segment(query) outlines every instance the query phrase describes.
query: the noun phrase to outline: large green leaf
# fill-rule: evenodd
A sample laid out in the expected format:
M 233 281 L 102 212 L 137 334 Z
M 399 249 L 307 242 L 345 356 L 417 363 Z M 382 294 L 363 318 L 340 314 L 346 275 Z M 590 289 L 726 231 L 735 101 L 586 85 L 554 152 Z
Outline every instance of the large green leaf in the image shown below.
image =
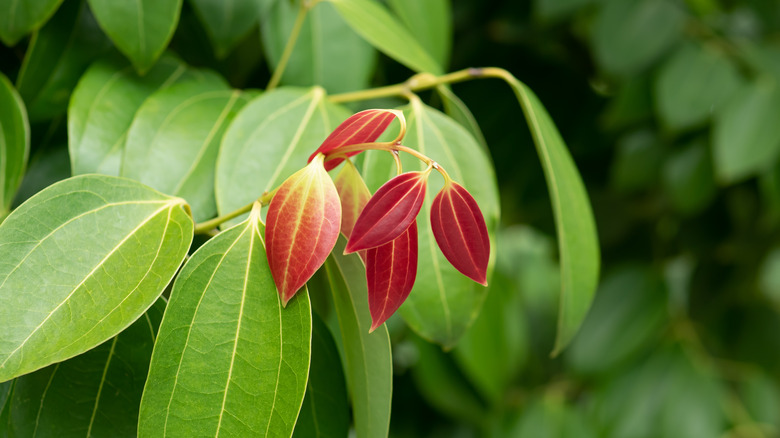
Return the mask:
M 340 329 L 345 363 L 347 381 L 350 390 L 355 428 L 358 438 L 380 438 L 388 435 L 392 394 L 392 358 L 389 334 L 384 324 L 370 334 L 371 320 L 368 308 L 367 289 L 365 278 L 365 268 L 358 254 L 342 255 L 347 242 L 341 237 L 324 266 L 326 270 Z
M 310 356 L 311 316 L 308 291 L 299 292 L 283 309 L 266 258 L 259 204 L 247 220 L 221 233 L 198 249 L 186 263 L 176 280 L 153 353 L 149 376 L 142 399 L 138 434 L 144 437 L 173 435 L 182 436 L 290 436 L 300 409 L 307 383 Z
M 171 56 L 166 56 L 150 71 L 144 76 L 140 77 L 132 71 L 131 67 L 117 61 L 99 61 L 93 64 L 82 77 L 73 93 L 68 110 L 68 140 L 73 174 L 96 173 L 118 175 L 120 171 L 120 163 L 127 134 L 136 111 L 150 94 L 158 89 L 167 87 L 179 80 L 192 75 L 181 61 Z
M 30 144 L 30 128 L 25 107 L 21 98 L 8 79 L 0 72 L 0 222 L 8 212 L 15 194 L 23 178 L 29 154 Z
M 165 193 L 186 199 L 191 206 L 194 219 L 199 222 L 213 217 L 217 211 L 214 196 L 214 183 L 215 163 L 222 137 L 227 127 L 249 98 L 238 90 L 231 90 L 221 82 L 205 82 L 187 81 L 159 91 L 149 97 L 139 109 L 129 130 L 124 152 L 121 175 L 135 179 Z
M 349 112 L 342 107 L 328 103 L 324 92 L 320 87 L 310 89 L 280 88 L 259 96 L 244 106 L 224 135 L 217 162 L 216 181 L 215 187 L 218 211 L 222 214 L 235 210 L 253 201 L 267 191 L 273 190 L 294 172 L 305 166 L 308 158 L 335 127 L 349 116 Z
M 770 79 L 766 81 L 754 83 L 742 90 L 716 115 L 713 131 L 713 157 L 716 176 L 721 183 L 732 183 L 770 169 L 780 154 L 780 126 L 776 123 L 780 118 L 780 86 L 774 81 Z
M 281 79 L 282 84 L 303 86 L 320 85 L 331 93 L 337 93 L 367 88 L 375 66 L 376 53 L 372 46 L 353 31 L 330 3 L 323 2 L 308 10 L 293 51 Z M 262 21 L 263 44 L 272 67 L 276 69 L 290 35 L 300 7 L 298 2 L 276 1 Z
M 611 73 L 622 75 L 630 75 L 638 72 L 647 66 L 671 47 L 678 39 L 683 30 L 686 16 L 683 9 L 672 0 L 608 0 L 603 3 L 593 26 L 592 43 L 595 58 L 604 69 Z
M 129 58 L 137 71 L 142 74 L 146 73 L 155 63 L 167 46 L 177 26 L 183 0 L 87 0 L 100 26 L 111 39 L 119 50 Z
M 13 46 L 25 35 L 32 31 L 41 27 L 55 12 L 63 0 L 2 0 L 0 3 L 0 39 L 7 46 Z
M 113 45 L 97 26 L 93 16 L 83 0 L 67 0 L 48 23 L 34 34 L 25 55 L 16 83 L 19 92 L 26 103 L 32 120 L 48 119 L 66 112 L 70 96 L 79 79 L 90 63 L 106 52 Z
M 116 337 L 81 355 L 16 379 L 10 406 L 11 433 L 15 436 L 87 437 L 92 436 L 137 437 L 138 410 L 158 327 L 165 308 L 165 300 L 161 298 L 143 316 Z
M 389 0 L 388 4 L 418 42 L 436 61 L 438 65 L 444 68 L 448 65 L 453 42 L 452 29 L 452 14 L 450 0 Z
M 55 184 L 35 195 L 14 211 L 0 226 L 0 319 L 4 328 L 0 332 L 0 382 L 76 355 L 95 347 L 125 329 L 153 304 L 175 273 L 186 255 L 192 239 L 193 224 L 183 200 L 166 196 L 134 181 L 105 176 L 91 175 L 71 178 Z
M 682 129 L 700 124 L 707 120 L 711 114 L 716 113 L 724 102 L 738 89 L 742 81 L 735 67 L 726 56 L 712 49 L 694 44 L 682 46 L 663 66 L 655 84 L 655 100 L 658 112 L 665 124 L 674 129 Z
M 295 427 L 294 437 L 303 438 L 315 438 L 344 437 L 348 436 L 350 421 L 346 383 L 338 350 L 334 340 L 328 328 L 318 315 L 313 313 L 312 347 L 310 373 L 305 396 L 299 417 Z
M 440 75 L 444 70 L 425 49 L 409 32 L 382 4 L 372 0 L 327 0 L 335 5 L 337 10 L 352 28 L 372 45 L 387 55 L 417 72 L 427 72 Z
M 410 295 L 400 309 L 400 313 L 408 324 L 421 336 L 449 348 L 454 346 L 477 314 L 485 296 L 486 289 L 458 272 L 446 259 L 439 249 L 431 230 L 430 219 L 431 203 L 443 184 L 442 178 L 435 171 L 429 180 L 424 206 L 418 218 L 419 244 L 418 275 Z M 475 198 L 484 216 L 491 236 L 498 224 L 499 212 L 498 190 L 493 169 L 486 152 L 461 125 L 433 108 L 426 106 L 416 99 L 405 111 L 407 130 L 404 144 L 436 160 L 454 180 L 463 185 Z M 363 170 L 369 188 L 374 191 L 394 173 L 395 165 L 385 152 L 380 162 L 375 159 L 377 154 L 367 155 Z M 406 154 L 401 154 L 405 171 L 424 169 L 425 164 Z
M 204 26 L 213 46 L 217 58 L 223 58 L 232 50 L 257 22 L 260 11 L 257 0 L 227 0 L 223 1 L 205 0 L 189 0 Z
M 573 160 L 563 140 L 549 115 L 534 93 L 525 85 L 512 77 L 507 79 L 520 103 L 526 118 L 540 158 L 547 182 L 554 213 L 559 244 L 559 254 L 561 269 L 561 287 L 560 310 L 557 337 L 553 354 L 560 352 L 572 338 L 584 319 L 589 308 L 598 283 L 600 256 L 597 233 L 588 196 L 581 178 Z
M 488 146 L 481 129 L 470 109 L 466 105 L 452 90 L 448 85 L 438 85 L 436 90 L 441 98 L 445 113 L 465 127 L 473 136 L 478 142 L 482 146 L 487 150 Z

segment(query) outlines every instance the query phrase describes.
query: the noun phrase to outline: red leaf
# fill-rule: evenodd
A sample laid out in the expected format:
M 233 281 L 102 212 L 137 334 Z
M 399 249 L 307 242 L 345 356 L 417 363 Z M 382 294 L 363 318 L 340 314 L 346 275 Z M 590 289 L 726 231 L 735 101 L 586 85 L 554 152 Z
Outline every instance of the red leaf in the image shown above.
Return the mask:
M 371 197 L 371 194 L 360 174 L 352 164 L 348 162 L 336 177 L 334 181 L 337 190 L 341 201 L 342 216 L 341 221 L 341 231 L 347 239 L 350 237 L 357 219 Z
M 409 172 L 396 176 L 380 187 L 365 207 L 356 222 L 346 247 L 345 254 L 375 247 L 385 244 L 393 240 L 405 231 L 415 219 L 422 206 L 424 198 L 427 178 L 431 171 L 427 170 L 423 172 Z
M 454 182 L 450 182 L 439 192 L 432 203 L 431 214 L 432 231 L 439 246 L 446 259 L 459 271 L 466 276 L 483 285 L 487 285 L 486 275 L 490 252 L 490 244 L 486 225 L 482 214 L 476 202 L 466 189 Z
M 281 297 L 284 306 L 324 262 L 337 241 L 341 219 L 341 210 L 338 194 L 334 185 L 323 166 L 324 157 L 320 155 L 307 166 L 291 176 L 281 185 L 271 201 L 267 215 L 267 224 L 265 234 L 268 259 L 272 275 Z
M 372 324 L 370 331 L 374 330 L 382 324 L 398 309 L 408 296 L 414 284 L 417 271 L 418 251 L 418 245 L 417 224 L 414 220 L 409 227 L 398 237 L 392 241 L 381 246 L 367 250 L 366 270 L 368 285 L 368 298 Z
M 318 153 L 322 153 L 327 156 L 336 149 L 343 146 L 374 142 L 380 136 L 393 120 L 397 116 L 397 112 L 391 110 L 377 109 L 370 109 L 354 114 L 339 125 L 325 140 L 321 145 L 309 158 L 309 163 Z M 325 169 L 330 170 L 334 168 L 344 160 L 340 158 L 331 160 L 325 163 Z M 346 156 L 353 156 L 360 152 L 350 152 Z M 404 129 L 402 125 L 402 135 Z

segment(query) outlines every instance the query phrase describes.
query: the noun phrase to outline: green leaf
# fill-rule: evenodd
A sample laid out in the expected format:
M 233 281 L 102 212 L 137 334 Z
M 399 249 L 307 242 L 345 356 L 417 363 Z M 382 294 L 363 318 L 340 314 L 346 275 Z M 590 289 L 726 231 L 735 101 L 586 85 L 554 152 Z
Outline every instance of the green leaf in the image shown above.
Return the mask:
M 116 337 L 81 355 L 16 379 L 10 406 L 11 433 L 16 436 L 42 436 L 75 437 L 94 436 L 137 437 L 138 410 L 158 327 L 165 308 L 165 301 L 161 297 L 143 316 Z
M 507 80 L 519 100 L 536 146 L 546 178 L 554 213 L 559 244 L 559 253 L 561 269 L 561 292 L 558 331 L 553 355 L 558 354 L 570 341 L 584 319 L 592 300 L 598 282 L 600 259 L 597 233 L 588 196 L 581 178 L 573 160 L 563 140 L 549 115 L 534 93 L 525 85 L 512 77 Z
M 332 4 L 321 1 L 308 11 L 292 53 L 281 79 L 282 84 L 303 86 L 320 85 L 330 93 L 339 93 L 367 88 L 376 64 L 376 53 L 372 46 L 355 33 L 338 13 Z M 276 69 L 291 33 L 301 2 L 276 1 L 264 19 L 261 28 L 263 39 L 263 45 L 272 68 Z
M 15 194 L 22 180 L 28 160 L 30 145 L 30 128 L 25 107 L 21 98 L 8 79 L 0 73 L 0 222 L 8 212 Z
M 16 84 L 20 94 L 26 103 L 32 120 L 50 119 L 65 112 L 72 92 L 81 76 L 91 62 L 107 52 L 112 46 L 107 37 L 99 30 L 89 9 L 83 0 L 70 0 L 64 3 L 48 23 L 41 29 L 34 33 L 22 64 Z
M 194 10 L 203 24 L 212 44 L 217 58 L 223 59 L 257 23 L 260 12 L 258 5 L 258 0 L 238 0 L 224 1 L 202 0 L 190 0 Z
M 438 65 L 444 68 L 448 65 L 451 51 L 453 38 L 451 5 L 449 0 L 389 0 L 389 6 L 401 20 L 411 34 L 424 49 L 431 55 Z
M 592 37 L 593 50 L 597 61 L 608 72 L 625 76 L 637 73 L 666 52 L 679 38 L 684 26 L 686 17 L 683 9 L 672 0 L 608 0 L 603 3 L 595 21 Z
M 174 275 L 185 256 L 192 240 L 193 224 L 183 200 L 166 196 L 134 181 L 98 175 L 71 178 L 52 185 L 31 198 L 14 211 L 0 226 L 0 318 L 6 328 L 0 332 L 0 382 L 24 374 L 84 352 L 100 344 L 125 329 L 151 306 Z
M 22 37 L 39 28 L 53 15 L 63 0 L 5 0 L 0 3 L 0 39 L 7 46 L 14 46 Z
M 219 214 L 226 214 L 250 203 L 267 191 L 273 190 L 288 177 L 306 165 L 309 156 L 336 126 L 351 114 L 342 107 L 328 103 L 324 91 L 320 88 L 302 89 L 285 87 L 263 94 L 245 105 L 231 124 L 223 138 L 217 162 L 216 179 L 216 197 Z
M 421 338 L 414 336 L 413 341 L 418 357 L 412 370 L 412 374 L 417 388 L 426 400 L 435 408 L 453 419 L 478 425 L 485 421 L 487 410 L 479 396 L 459 371 L 451 356 L 445 353 L 437 346 L 429 343 Z
M 419 242 L 418 275 L 411 293 L 399 310 L 407 324 L 424 338 L 450 348 L 454 346 L 474 319 L 485 297 L 486 289 L 458 272 L 446 259 L 439 249 L 431 230 L 430 219 L 431 203 L 443 184 L 443 179 L 434 171 L 429 180 L 424 204 L 418 220 Z M 498 191 L 493 169 L 486 152 L 462 126 L 438 111 L 414 99 L 410 107 L 406 108 L 407 130 L 404 144 L 436 160 L 453 178 L 473 195 L 483 214 L 491 237 L 498 223 L 499 213 Z M 362 172 L 370 189 L 374 190 L 394 174 L 395 166 L 387 153 L 381 155 L 383 161 L 379 162 L 367 155 Z M 424 169 L 426 164 L 404 153 L 402 157 L 405 171 Z
M 590 417 L 601 423 L 603 429 L 601 436 L 674 438 L 681 437 L 703 438 L 721 436 L 727 421 L 720 405 L 725 397 L 723 384 L 712 376 L 710 371 L 688 357 L 693 353 L 682 351 L 681 347 L 675 346 L 655 351 L 649 359 L 610 379 L 603 389 L 594 394 L 594 409 Z
M 702 211 L 713 199 L 717 192 L 708 145 L 703 141 L 698 141 L 676 152 L 669 156 L 662 170 L 662 183 L 672 205 L 683 214 L 690 215 Z
M 121 175 L 137 180 L 165 193 L 185 198 L 191 206 L 194 219 L 200 222 L 216 215 L 216 202 L 214 198 L 214 185 L 215 163 L 222 137 L 230 123 L 249 98 L 238 90 L 231 90 L 222 82 L 203 82 L 187 81 L 159 91 L 149 97 L 138 110 L 128 133 L 122 163 Z
M 246 221 L 217 235 L 194 253 L 177 277 L 154 350 L 140 410 L 139 432 L 140 436 L 215 436 L 222 433 L 232 436 L 290 436 L 303 401 L 309 369 L 311 333 L 311 316 L 308 292 L 303 290 L 283 309 L 272 279 L 265 252 L 259 205 Z
M 94 15 L 99 25 L 114 43 L 119 50 L 129 58 L 138 73 L 143 74 L 148 71 L 162 54 L 173 35 L 178 23 L 182 0 L 87 0 Z
M 392 393 L 392 358 L 389 334 L 384 324 L 369 334 L 371 322 L 368 306 L 365 268 L 358 254 L 342 255 L 347 242 L 341 236 L 331 255 L 324 265 L 326 270 L 340 329 L 344 354 L 346 375 L 352 401 L 353 417 L 358 438 L 387 437 L 389 428 Z
M 716 116 L 713 132 L 713 157 L 716 176 L 721 183 L 730 184 L 768 170 L 780 155 L 780 129 L 776 122 L 780 117 L 780 88 L 775 81 L 771 81 L 753 83 L 736 95 Z
M 71 176 L 67 146 L 63 144 L 51 148 L 39 149 L 31 158 L 23 180 L 15 197 L 12 206 L 14 208 L 38 192 L 55 183 Z
M 293 436 L 301 438 L 347 437 L 349 432 L 350 417 L 346 383 L 338 350 L 334 340 L 328 328 L 317 314 L 313 314 L 312 349 L 309 378 L 303 403 Z
M 182 62 L 171 56 L 165 56 L 144 77 L 140 77 L 132 71 L 131 67 L 112 61 L 99 61 L 93 64 L 82 77 L 73 93 L 68 110 L 68 140 L 73 174 L 99 173 L 119 176 L 121 159 L 127 134 L 136 111 L 147 97 L 156 90 L 167 87 L 179 80 L 193 76 Z
M 327 0 L 333 3 L 340 14 L 358 34 L 379 50 L 414 71 L 441 74 L 444 70 L 425 49 L 389 11 L 381 4 L 373 0 Z
M 581 329 L 572 342 L 566 354 L 567 361 L 575 371 L 585 374 L 604 373 L 622 364 L 640 351 L 644 351 L 660 337 L 667 321 L 668 308 L 667 291 L 659 274 L 650 270 L 637 267 L 629 267 L 617 271 L 606 278 L 596 295 L 592 308 Z
M 709 48 L 693 44 L 689 44 L 680 48 L 663 66 L 656 80 L 655 90 L 657 111 L 666 125 L 673 129 L 678 130 L 702 124 L 726 102 L 741 85 L 742 81 L 735 67 L 724 55 Z

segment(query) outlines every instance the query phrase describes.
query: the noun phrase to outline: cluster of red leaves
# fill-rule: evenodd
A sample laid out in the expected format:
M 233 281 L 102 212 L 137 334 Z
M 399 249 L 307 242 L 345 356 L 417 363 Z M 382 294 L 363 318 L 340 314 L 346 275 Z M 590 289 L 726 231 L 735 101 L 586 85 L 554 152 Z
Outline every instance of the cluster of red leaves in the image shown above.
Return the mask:
M 372 196 L 356 168 L 348 161 L 333 183 L 327 172 L 349 157 L 358 153 L 353 146 L 373 143 L 399 114 L 393 110 L 366 110 L 351 116 L 333 131 L 309 159 L 309 164 L 286 180 L 273 197 L 267 214 L 266 241 L 269 264 L 283 304 L 287 303 L 323 263 L 335 245 L 340 231 L 349 239 L 344 253 L 358 252 L 366 265 L 369 307 L 372 319 L 371 331 L 384 323 L 408 297 L 416 278 L 418 255 L 417 216 L 423 204 L 431 167 L 424 171 L 403 173 L 389 180 Z M 485 285 L 490 247 L 485 221 L 474 198 L 459 184 L 448 179 L 433 201 L 430 219 L 434 237 L 446 259 L 459 271 L 476 282 Z

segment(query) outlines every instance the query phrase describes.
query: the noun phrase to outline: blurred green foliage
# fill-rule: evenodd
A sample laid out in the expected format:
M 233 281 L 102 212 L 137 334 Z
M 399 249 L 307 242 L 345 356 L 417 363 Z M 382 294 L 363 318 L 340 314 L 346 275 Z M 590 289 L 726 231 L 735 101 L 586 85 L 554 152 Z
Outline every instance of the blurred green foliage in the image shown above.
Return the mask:
M 469 82 L 452 87 L 475 114 L 491 151 L 502 193 L 503 228 L 497 241 L 497 265 L 482 312 L 459 344 L 446 352 L 415 337 L 397 317 L 390 321 L 395 373 L 391 435 L 401 437 L 688 437 L 780 437 L 780 1 L 770 0 L 452 0 L 454 50 L 436 57 L 450 60 L 447 70 L 490 65 L 505 68 L 536 91 L 561 131 L 582 174 L 595 211 L 603 257 L 601 285 L 587 320 L 571 345 L 560 356 L 552 358 L 559 285 L 554 223 L 544 178 L 529 134 L 516 123 L 522 115 L 514 97 L 499 81 Z M 34 139 L 31 166 L 18 197 L 23 199 L 67 174 L 65 103 L 75 80 L 68 76 L 29 96 Z M 235 44 L 234 50 L 214 56 L 196 10 L 186 2 L 170 47 L 189 64 L 216 69 L 236 88 L 264 87 L 269 77 L 257 29 Z M 0 70 L 10 77 L 21 75 L 24 44 L 10 48 L 0 45 Z M 411 72 L 383 56 L 378 56 L 381 84 L 406 80 Z M 79 40 L 92 22 L 81 10 L 64 8 L 59 14 L 79 15 L 86 24 L 71 33 Z M 87 59 L 59 65 L 63 72 L 85 71 Z M 105 51 L 103 39 L 92 44 Z M 419 17 L 404 17 L 412 26 Z M 0 407 L 6 390 L 0 385 Z

